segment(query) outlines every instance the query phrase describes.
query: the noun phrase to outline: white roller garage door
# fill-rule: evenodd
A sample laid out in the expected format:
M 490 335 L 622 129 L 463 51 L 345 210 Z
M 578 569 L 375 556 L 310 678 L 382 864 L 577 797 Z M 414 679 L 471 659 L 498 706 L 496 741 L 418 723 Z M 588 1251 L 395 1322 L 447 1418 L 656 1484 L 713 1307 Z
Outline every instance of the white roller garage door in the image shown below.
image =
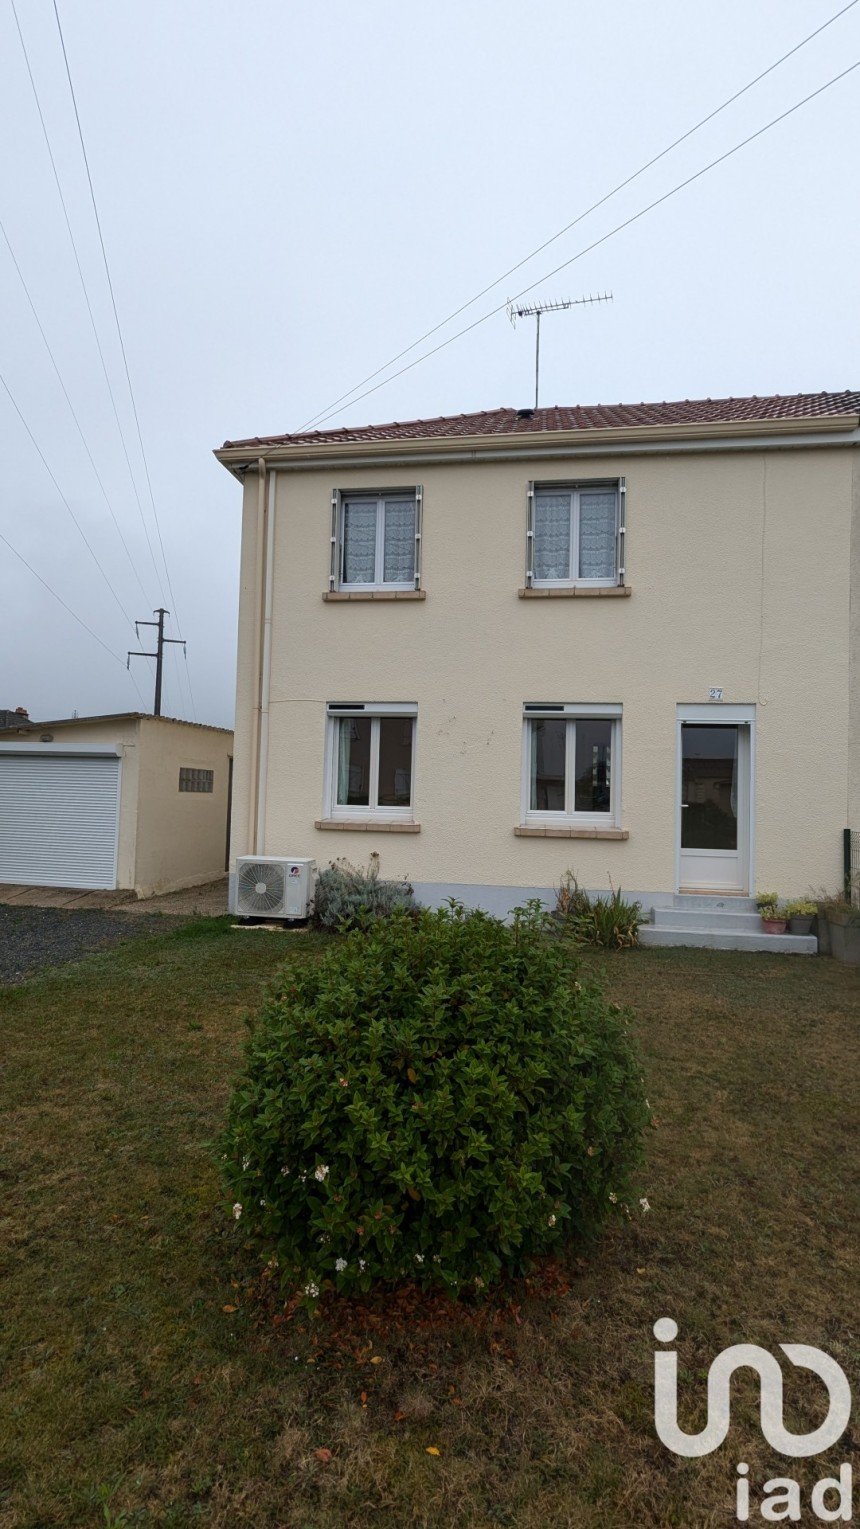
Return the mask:
M 0 753 L 0 882 L 93 889 L 113 889 L 116 885 L 116 867 L 119 796 L 119 758 L 111 756 L 7 753 Z

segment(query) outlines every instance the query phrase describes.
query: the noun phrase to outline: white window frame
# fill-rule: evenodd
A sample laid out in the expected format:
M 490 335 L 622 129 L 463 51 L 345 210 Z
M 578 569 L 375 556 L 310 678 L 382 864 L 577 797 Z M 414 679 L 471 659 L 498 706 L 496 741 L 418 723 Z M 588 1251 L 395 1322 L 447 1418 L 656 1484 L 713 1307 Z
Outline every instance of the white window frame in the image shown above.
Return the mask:
M 621 828 L 621 795 L 622 705 L 613 703 L 524 703 L 523 719 L 520 822 L 522 826 L 572 826 L 586 828 Z M 575 731 L 577 721 L 607 720 L 611 720 L 610 806 L 608 812 L 586 813 L 575 811 L 575 769 L 569 766 L 575 759 Z M 531 804 L 531 723 L 545 720 L 563 720 L 567 724 L 565 744 L 565 809 L 561 811 L 533 810 Z
M 546 482 L 529 483 L 526 567 L 526 587 L 542 588 L 609 587 L 623 586 L 625 581 L 626 495 L 626 478 Z M 615 533 L 615 571 L 613 577 L 592 579 L 582 577 L 571 571 L 566 579 L 538 579 L 534 573 L 534 558 L 537 502 L 542 494 L 570 495 L 570 569 L 578 569 L 580 552 L 580 494 L 602 490 L 614 490 L 616 498 Z
M 416 751 L 417 739 L 417 705 L 413 703 L 328 703 L 326 721 L 323 816 L 331 821 L 415 822 Z M 379 757 L 379 721 L 386 717 L 412 718 L 412 744 L 410 794 L 411 801 L 408 807 L 377 806 Z M 348 716 L 371 720 L 370 777 L 370 804 L 366 806 L 338 804 L 337 796 L 339 723 Z
M 347 592 L 405 592 L 419 589 L 421 575 L 422 489 L 418 484 L 398 489 L 394 488 L 376 491 L 359 490 L 355 491 L 335 490 L 332 496 L 332 517 L 330 589 Z M 344 527 L 346 502 L 376 503 L 375 569 L 373 581 L 347 581 L 344 576 L 344 558 L 345 546 Z M 415 503 L 415 542 L 413 560 L 413 577 L 404 581 L 384 580 L 385 506 L 392 500 L 401 501 L 408 498 Z

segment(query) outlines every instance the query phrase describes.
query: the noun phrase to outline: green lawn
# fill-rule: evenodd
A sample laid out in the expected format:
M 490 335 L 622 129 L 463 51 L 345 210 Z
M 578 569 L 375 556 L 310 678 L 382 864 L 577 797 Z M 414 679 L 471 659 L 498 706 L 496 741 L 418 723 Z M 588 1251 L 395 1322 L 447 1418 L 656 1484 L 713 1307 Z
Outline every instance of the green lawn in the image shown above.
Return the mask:
M 717 1351 L 731 1341 L 815 1343 L 829 1351 L 856 1381 L 858 973 L 829 961 L 677 950 L 624 952 L 598 960 L 613 998 L 634 1005 L 655 1124 L 640 1188 L 653 1208 L 573 1264 L 569 1293 L 519 1296 L 520 1312 L 480 1325 L 417 1321 L 391 1329 L 381 1308 L 330 1323 L 280 1322 L 247 1283 L 256 1270 L 223 1206 L 208 1143 L 218 1131 L 243 1035 L 243 1018 L 277 963 L 316 958 L 320 937 L 233 931 L 219 919 L 141 940 L 0 992 L 2 1067 L 2 1374 L 0 1378 L 0 1526 L 153 1524 L 338 1529 L 347 1525 L 480 1526 L 697 1529 L 733 1523 L 734 1463 L 749 1460 L 754 1482 L 787 1472 L 808 1482 L 848 1455 L 846 1442 L 812 1465 L 770 1456 L 755 1427 L 756 1390 L 741 1381 L 727 1447 L 699 1462 L 675 1459 L 657 1442 L 652 1425 L 652 1322 L 662 1314 L 679 1321 L 684 1425 L 702 1426 L 705 1371 Z M 787 1390 L 789 1427 L 814 1426 L 823 1414 L 813 1382 Z

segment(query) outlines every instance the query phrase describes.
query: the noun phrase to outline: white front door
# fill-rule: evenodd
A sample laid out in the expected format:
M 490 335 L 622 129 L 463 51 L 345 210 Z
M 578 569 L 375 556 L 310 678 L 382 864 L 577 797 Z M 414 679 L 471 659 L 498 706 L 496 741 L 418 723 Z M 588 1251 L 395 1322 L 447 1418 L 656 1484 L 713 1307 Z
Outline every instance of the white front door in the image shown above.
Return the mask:
M 746 893 L 749 889 L 750 787 L 750 726 L 745 724 L 682 721 L 680 728 L 680 851 L 679 890 L 724 893 Z

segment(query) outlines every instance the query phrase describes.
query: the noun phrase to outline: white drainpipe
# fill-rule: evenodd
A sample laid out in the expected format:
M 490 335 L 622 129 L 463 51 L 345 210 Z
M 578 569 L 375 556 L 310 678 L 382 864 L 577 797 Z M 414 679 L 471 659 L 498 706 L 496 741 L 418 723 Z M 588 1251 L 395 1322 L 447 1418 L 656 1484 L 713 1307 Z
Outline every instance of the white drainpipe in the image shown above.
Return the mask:
M 255 835 L 255 854 L 265 854 L 265 846 L 269 729 L 269 711 L 271 664 L 271 637 L 274 571 L 275 474 L 269 474 L 264 493 L 265 552 L 262 571 L 263 591 L 262 651 L 260 685 L 259 734 L 257 766 L 257 796 Z

